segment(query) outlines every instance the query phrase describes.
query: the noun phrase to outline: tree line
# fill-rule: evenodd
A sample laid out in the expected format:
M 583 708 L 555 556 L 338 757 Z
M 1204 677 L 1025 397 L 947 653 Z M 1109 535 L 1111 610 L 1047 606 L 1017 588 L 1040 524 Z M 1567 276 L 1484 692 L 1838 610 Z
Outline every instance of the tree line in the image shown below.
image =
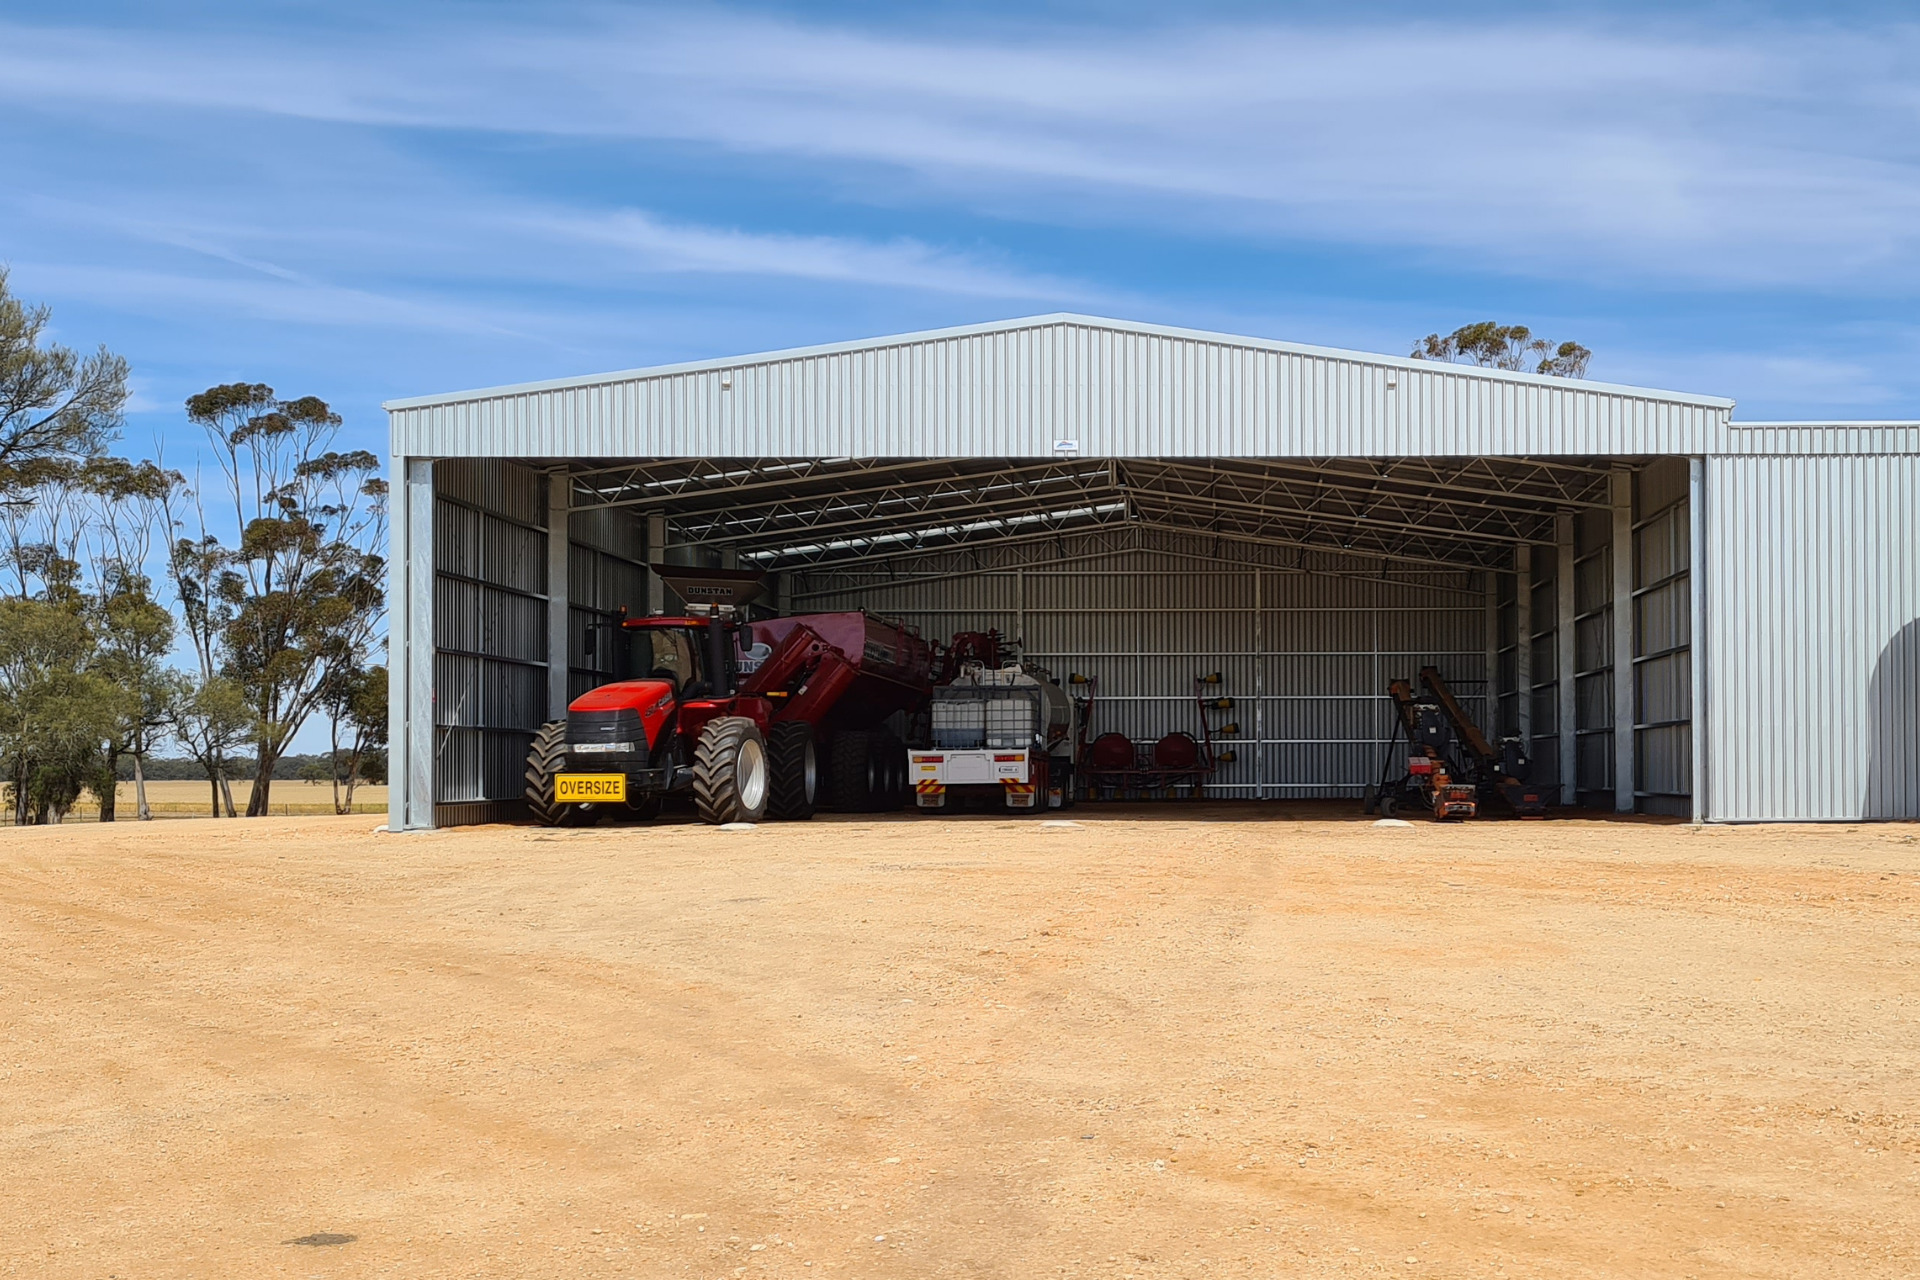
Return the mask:
M 336 448 L 343 421 L 319 398 L 283 399 L 263 383 L 217 385 L 185 401 L 185 416 L 203 430 L 212 464 L 186 476 L 159 458 L 133 459 L 114 454 L 128 398 L 128 362 L 103 348 L 87 356 L 49 340 L 50 310 L 18 300 L 0 268 L 0 782 L 14 823 L 59 822 L 85 792 L 96 796 L 102 821 L 116 820 L 116 778 L 130 771 L 139 818 L 148 818 L 146 763 L 169 747 L 192 760 L 208 783 L 210 813 L 235 817 L 231 779 L 251 775 L 247 816 L 267 813 L 271 786 L 296 734 L 317 716 L 328 724 L 336 810 L 349 812 L 354 786 L 385 764 L 386 669 L 380 658 L 387 496 L 373 453 Z

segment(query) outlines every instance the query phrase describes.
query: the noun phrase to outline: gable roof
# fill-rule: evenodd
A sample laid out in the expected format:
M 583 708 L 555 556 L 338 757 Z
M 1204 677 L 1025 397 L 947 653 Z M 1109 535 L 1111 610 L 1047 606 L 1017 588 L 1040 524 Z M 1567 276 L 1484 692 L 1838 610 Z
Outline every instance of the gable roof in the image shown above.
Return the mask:
M 1071 314 L 1056 314 L 812 347 L 389 401 L 395 456 L 622 457 L 1045 457 L 1068 450 L 1085 457 L 1276 457 L 1305 456 L 1693 454 L 1721 451 L 1734 404 L 1726 398 L 1556 378 Z

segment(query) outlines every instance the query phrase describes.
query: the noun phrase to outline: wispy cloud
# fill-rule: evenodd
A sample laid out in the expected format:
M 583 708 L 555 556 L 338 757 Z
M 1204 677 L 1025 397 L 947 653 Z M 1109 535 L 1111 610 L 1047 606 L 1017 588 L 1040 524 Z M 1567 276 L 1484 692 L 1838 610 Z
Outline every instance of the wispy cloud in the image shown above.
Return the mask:
M 162 271 L 23 260 L 18 264 L 21 275 L 38 289 L 55 291 L 64 296 L 177 319 L 190 312 L 216 311 L 227 318 L 338 328 L 428 331 L 472 336 L 530 338 L 531 332 L 515 327 L 512 319 L 472 305 L 441 303 L 293 277 L 267 277 L 250 274 L 218 276 L 182 271 Z
M 1920 51 L 1920 27 L 1851 31 L 1813 22 L 1744 28 L 1651 22 L 1571 28 L 1515 22 L 1377 27 L 1251 23 L 1181 32 L 1033 31 L 1002 41 L 867 32 L 707 8 L 692 14 L 587 9 L 531 27 L 461 23 L 458 33 L 393 30 L 277 41 L 254 37 L 0 28 L 0 92 L 45 103 L 144 103 L 374 125 L 591 138 L 664 139 L 804 159 L 894 171 L 938 196 L 1060 220 L 1202 225 L 1255 237 L 1292 236 L 1403 247 L 1495 269 L 1588 279 L 1628 274 L 1732 285 L 1904 286 L 1920 279 L 1920 173 L 1912 140 L 1920 113 L 1910 69 Z
M 599 259 L 602 271 L 623 266 L 642 272 L 726 274 L 824 281 L 1007 299 L 1085 300 L 1101 296 L 1088 285 L 1020 272 L 986 258 L 944 250 L 907 237 L 881 242 L 849 237 L 754 233 L 736 229 L 673 222 L 644 211 L 630 209 L 594 216 L 554 214 L 513 219 L 517 224 L 539 236 L 603 246 L 619 252 L 613 260 Z

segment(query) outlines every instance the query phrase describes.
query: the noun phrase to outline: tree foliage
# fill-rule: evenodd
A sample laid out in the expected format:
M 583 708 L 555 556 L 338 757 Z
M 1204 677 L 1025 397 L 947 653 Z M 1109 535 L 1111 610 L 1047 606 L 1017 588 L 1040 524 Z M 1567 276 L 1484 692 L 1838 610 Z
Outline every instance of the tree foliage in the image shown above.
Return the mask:
M 44 341 L 51 314 L 46 306 L 28 306 L 10 293 L 7 270 L 0 268 L 0 503 L 16 504 L 24 501 L 20 492 L 45 482 L 50 469 L 70 466 L 98 456 L 118 432 L 126 399 L 127 363 L 103 348 L 85 358 L 69 348 Z
M 203 655 L 203 680 L 210 679 L 217 654 L 219 674 L 242 691 L 252 712 L 256 776 L 248 807 L 249 817 L 267 812 L 274 763 L 318 706 L 333 674 L 363 666 L 384 605 L 386 487 L 371 452 L 334 450 L 342 419 L 317 397 L 282 400 L 265 384 L 236 383 L 214 387 L 187 400 L 188 417 L 205 429 L 239 535 L 230 546 L 208 532 L 202 507 L 196 536 L 177 539 L 170 559 L 188 630 Z
M 1414 346 L 1411 356 L 1418 359 L 1471 363 L 1487 367 L 1569 378 L 1583 378 L 1592 352 L 1572 340 L 1554 344 L 1536 337 L 1526 325 L 1503 325 L 1486 321 L 1465 325 L 1448 335 L 1430 334 Z
M 322 692 L 321 704 L 330 721 L 335 811 L 341 814 L 351 813 L 355 786 L 368 779 L 368 765 L 376 763 L 372 758 L 387 741 L 388 713 L 388 674 L 385 665 L 366 667 L 341 665 L 333 669 Z M 384 776 L 384 754 L 376 762 Z
M 175 673 L 172 691 L 166 700 L 168 726 L 176 739 L 205 770 L 211 793 L 211 816 L 220 818 L 223 802 L 228 817 L 234 816 L 234 805 L 226 781 L 226 766 L 237 750 L 257 735 L 257 721 L 244 688 L 224 677 L 196 678 Z
M 0 760 L 17 824 L 59 821 L 87 787 L 112 786 L 104 748 L 126 713 L 127 695 L 93 668 L 94 642 L 81 610 L 70 602 L 14 598 L 0 600 Z
M 385 490 L 372 453 L 335 448 L 342 420 L 318 398 L 282 399 L 266 384 L 232 382 L 189 398 L 186 415 L 205 430 L 215 476 L 204 486 L 156 463 L 110 456 L 126 397 L 127 364 L 104 350 L 86 357 L 49 341 L 50 311 L 14 299 L 0 270 L 0 776 L 16 821 L 58 821 L 84 789 L 98 794 L 103 821 L 115 817 L 115 780 L 130 764 L 141 816 L 146 817 L 144 761 L 170 738 L 186 748 L 210 782 L 212 810 L 234 816 L 228 769 L 238 766 L 258 774 L 247 812 L 267 812 L 270 782 L 295 735 L 323 705 L 334 729 L 333 765 L 346 764 L 346 788 L 384 767 L 384 668 L 369 664 L 383 609 Z M 172 666 L 177 638 L 190 670 Z

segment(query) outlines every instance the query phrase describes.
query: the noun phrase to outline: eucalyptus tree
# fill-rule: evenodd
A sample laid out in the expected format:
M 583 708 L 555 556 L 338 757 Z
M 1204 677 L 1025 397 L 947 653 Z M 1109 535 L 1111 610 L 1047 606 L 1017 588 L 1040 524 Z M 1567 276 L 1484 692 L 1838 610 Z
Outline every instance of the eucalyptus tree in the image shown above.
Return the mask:
M 123 714 L 124 694 L 93 667 L 94 641 L 79 599 L 0 598 L 0 761 L 17 825 L 61 820 L 86 787 L 98 787 L 103 747 Z
M 330 674 L 321 701 L 330 723 L 331 773 L 334 783 L 335 813 L 344 814 L 352 812 L 353 794 L 374 756 L 387 744 L 388 718 L 388 671 L 385 666 L 338 666 Z M 342 800 L 341 786 L 344 779 L 345 796 Z
M 241 690 L 252 713 L 256 776 L 247 809 L 249 817 L 267 813 L 274 765 L 319 704 L 331 673 L 362 664 L 380 625 L 384 601 L 386 486 L 372 452 L 335 449 L 343 419 L 319 398 L 282 399 L 265 384 L 234 383 L 214 387 L 187 400 L 187 416 L 205 430 L 237 534 L 230 544 L 208 531 L 204 506 L 199 507 L 198 537 L 177 539 L 172 559 L 191 638 L 204 647 L 206 664 Z
M 1527 326 L 1484 321 L 1465 325 L 1446 335 L 1430 334 L 1415 345 L 1410 355 L 1417 359 L 1473 363 L 1481 366 L 1570 378 L 1583 378 L 1592 352 L 1577 342 L 1567 341 L 1556 344 L 1535 336 Z
M 148 569 L 156 533 L 164 532 L 166 497 L 183 481 L 151 461 L 133 462 L 118 458 L 98 458 L 84 465 L 80 478 L 92 511 L 86 540 L 90 558 L 89 615 L 98 648 L 92 667 L 119 691 L 119 718 L 104 751 L 103 788 L 98 788 L 101 821 L 115 820 L 118 762 L 124 755 L 133 761 L 137 817 L 152 818 L 145 787 L 144 764 L 170 717 L 167 702 L 172 685 L 165 677 L 175 634 L 174 615 L 156 599 Z
M 211 817 L 220 818 L 224 802 L 225 816 L 235 817 L 230 788 L 226 784 L 226 765 L 240 747 L 256 736 L 256 721 L 246 693 L 236 682 L 217 675 L 204 678 L 174 671 L 162 677 L 169 686 L 161 701 L 171 735 L 206 772 L 211 794 Z
M 47 468 L 76 463 L 98 455 L 119 431 L 126 400 L 127 363 L 103 347 L 88 357 L 45 339 L 52 314 L 45 305 L 28 306 L 11 293 L 7 269 L 0 267 L 0 502 L 12 505 L 28 501 L 21 493 L 46 479 Z

